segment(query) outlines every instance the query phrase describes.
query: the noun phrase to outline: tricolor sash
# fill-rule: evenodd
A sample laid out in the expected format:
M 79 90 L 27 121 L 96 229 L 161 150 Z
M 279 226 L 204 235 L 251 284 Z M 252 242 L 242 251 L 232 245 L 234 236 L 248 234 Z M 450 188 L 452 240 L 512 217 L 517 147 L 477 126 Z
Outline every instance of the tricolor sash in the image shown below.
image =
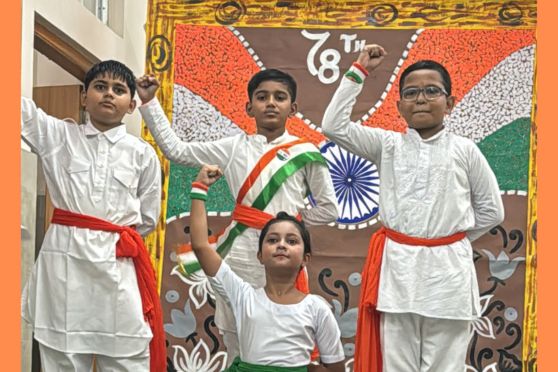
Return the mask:
M 216 237 L 210 237 L 210 242 L 218 242 L 215 249 L 223 259 L 228 253 L 235 239 L 247 229 L 251 227 L 260 229 L 270 219 L 275 217 L 263 212 L 284 182 L 292 175 L 307 164 L 314 162 L 328 166 L 317 147 L 303 139 L 298 139 L 272 148 L 261 157 L 245 180 L 236 199 L 237 206 L 233 215 L 233 221 L 223 232 Z M 188 245 L 182 245 L 177 253 L 181 269 L 186 275 L 190 275 L 201 269 L 198 261 Z M 245 218 L 238 218 L 241 214 Z

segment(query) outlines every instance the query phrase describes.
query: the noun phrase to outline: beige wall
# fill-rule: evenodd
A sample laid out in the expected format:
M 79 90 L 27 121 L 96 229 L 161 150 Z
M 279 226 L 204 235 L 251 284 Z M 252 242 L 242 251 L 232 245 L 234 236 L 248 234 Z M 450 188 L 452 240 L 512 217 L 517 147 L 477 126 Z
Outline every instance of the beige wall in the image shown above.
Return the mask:
M 33 80 L 33 87 L 61 86 L 68 85 L 82 85 L 81 81 L 63 69 L 57 64 L 39 52 L 35 50 L 33 54 L 34 65 Z

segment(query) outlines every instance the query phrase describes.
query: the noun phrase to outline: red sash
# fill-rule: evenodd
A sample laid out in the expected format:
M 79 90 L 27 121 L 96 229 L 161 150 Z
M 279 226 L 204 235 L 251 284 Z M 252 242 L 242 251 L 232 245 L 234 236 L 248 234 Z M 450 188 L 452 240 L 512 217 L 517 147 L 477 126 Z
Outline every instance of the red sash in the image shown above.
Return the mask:
M 144 317 L 149 324 L 153 334 L 150 344 L 150 372 L 157 372 L 166 371 L 166 349 L 161 306 L 157 289 L 155 272 L 148 253 L 140 234 L 130 227 L 115 225 L 107 221 L 97 218 L 55 208 L 52 220 L 53 224 L 119 233 L 120 237 L 116 245 L 116 257 L 123 257 L 132 258 L 135 267 L 138 285 L 141 298 Z
M 358 311 L 357 331 L 355 339 L 355 349 L 354 372 L 382 372 L 382 359 L 380 339 L 380 313 L 376 310 L 378 295 L 381 266 L 386 237 L 401 244 L 432 247 L 446 245 L 462 240 L 466 236 L 464 232 L 460 232 L 447 237 L 431 239 L 411 237 L 382 226 L 379 230 L 374 233 L 370 241 L 368 255 L 362 271 L 362 281 Z

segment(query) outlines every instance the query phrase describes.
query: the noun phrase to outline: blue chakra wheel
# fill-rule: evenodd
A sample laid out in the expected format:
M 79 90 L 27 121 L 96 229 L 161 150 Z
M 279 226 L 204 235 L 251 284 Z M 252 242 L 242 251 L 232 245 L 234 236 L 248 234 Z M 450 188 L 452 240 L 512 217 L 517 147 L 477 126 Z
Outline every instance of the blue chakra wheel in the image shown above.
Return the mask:
M 376 223 L 379 209 L 379 174 L 376 165 L 341 148 L 333 142 L 327 142 L 321 146 L 320 150 L 328 164 L 337 198 L 340 213 L 337 223 L 352 225 L 365 222 Z

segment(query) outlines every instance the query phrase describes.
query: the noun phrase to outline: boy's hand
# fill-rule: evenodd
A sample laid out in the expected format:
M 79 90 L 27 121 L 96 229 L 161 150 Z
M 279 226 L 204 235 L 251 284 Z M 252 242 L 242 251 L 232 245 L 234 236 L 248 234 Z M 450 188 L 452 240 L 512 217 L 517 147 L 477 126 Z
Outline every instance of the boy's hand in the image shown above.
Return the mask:
M 217 165 L 203 165 L 196 179 L 196 181 L 201 183 L 207 186 L 210 186 L 218 180 L 222 176 L 222 172 Z
M 137 92 L 143 104 L 147 103 L 154 98 L 156 92 L 160 86 L 159 82 L 154 76 L 150 75 L 144 75 L 136 80 L 136 84 Z
M 383 47 L 379 45 L 375 44 L 367 44 L 363 49 L 358 57 L 357 62 L 365 68 L 370 72 L 379 66 L 387 53 Z

